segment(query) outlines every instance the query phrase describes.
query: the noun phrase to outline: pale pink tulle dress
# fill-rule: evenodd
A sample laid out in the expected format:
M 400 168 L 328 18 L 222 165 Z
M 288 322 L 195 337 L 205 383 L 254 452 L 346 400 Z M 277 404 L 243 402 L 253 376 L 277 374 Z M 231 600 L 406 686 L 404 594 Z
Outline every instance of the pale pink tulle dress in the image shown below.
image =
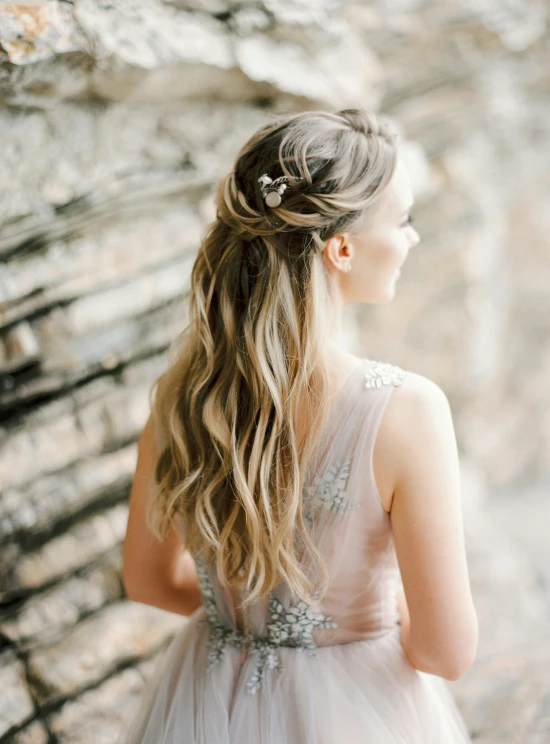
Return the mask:
M 395 594 L 400 581 L 389 515 L 381 506 L 372 468 L 373 447 L 379 423 L 394 386 L 407 374 L 393 365 L 363 359 L 334 398 L 327 426 L 310 468 L 303 494 L 309 505 L 311 533 L 330 572 L 330 587 L 318 608 L 291 603 L 284 585 L 278 587 L 269 599 L 257 605 L 248 620 L 253 642 L 246 652 L 241 617 L 237 618 L 233 597 L 218 586 L 213 572 L 196 558 L 205 603 L 186 619 L 161 657 L 120 737 L 119 744 L 373 744 L 463 744 L 472 740 L 445 679 L 414 669 L 402 650 Z

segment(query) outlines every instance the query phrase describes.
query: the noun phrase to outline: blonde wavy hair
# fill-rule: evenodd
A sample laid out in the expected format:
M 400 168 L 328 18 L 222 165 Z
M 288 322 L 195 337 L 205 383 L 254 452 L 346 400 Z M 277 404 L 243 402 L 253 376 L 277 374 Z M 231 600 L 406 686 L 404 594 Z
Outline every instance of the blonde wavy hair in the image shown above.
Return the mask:
M 219 181 L 216 192 L 216 217 L 204 234 L 191 272 L 188 324 L 170 346 L 168 369 L 153 383 L 151 408 L 160 448 L 147 515 L 150 530 L 163 540 L 171 523 L 180 518 L 185 525 L 187 550 L 215 563 L 220 584 L 246 586 L 243 608 L 267 594 L 283 580 L 295 595 L 309 602 L 327 590 L 327 572 L 305 526 L 301 496 L 307 465 L 322 432 L 330 397 L 326 349 L 331 333 L 331 301 L 323 252 L 326 240 L 338 234 L 363 230 L 396 166 L 396 136 L 388 121 L 362 109 L 347 109 L 336 112 L 312 111 L 274 116 L 250 137 L 238 153 L 233 169 Z M 285 174 L 290 182 L 279 207 L 267 208 L 257 179 L 266 172 L 273 179 Z M 300 565 L 304 547 L 321 568 L 324 583 L 320 591 Z M 297 422 L 308 423 L 298 441 Z

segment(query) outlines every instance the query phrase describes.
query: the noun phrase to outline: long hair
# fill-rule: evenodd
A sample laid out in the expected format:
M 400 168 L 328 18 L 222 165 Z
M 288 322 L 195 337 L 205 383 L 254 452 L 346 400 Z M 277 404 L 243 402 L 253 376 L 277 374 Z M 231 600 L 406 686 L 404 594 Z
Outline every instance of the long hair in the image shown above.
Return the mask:
M 343 232 L 363 229 L 394 172 L 397 157 L 395 135 L 386 120 L 358 108 L 336 112 L 312 111 L 274 116 L 248 139 L 238 154 L 233 169 L 219 181 L 216 191 L 216 218 L 207 226 L 191 272 L 188 324 L 170 346 L 168 369 L 155 381 L 152 414 L 161 447 L 146 517 L 150 528 L 159 539 L 164 539 L 169 525 L 179 518 L 185 525 L 187 550 L 215 561 L 218 580 L 223 585 L 246 585 L 243 609 L 285 580 L 295 595 L 310 603 L 315 588 L 300 563 L 300 550 L 306 548 L 322 570 L 325 592 L 328 578 L 319 553 L 309 537 L 302 510 L 302 490 L 306 468 L 326 421 L 329 384 L 326 348 L 333 331 L 330 321 L 333 315 L 323 252 L 326 240 Z M 290 182 L 279 207 L 267 207 L 258 180 L 265 172 L 273 179 L 285 174 Z M 298 420 L 307 434 L 297 439 Z

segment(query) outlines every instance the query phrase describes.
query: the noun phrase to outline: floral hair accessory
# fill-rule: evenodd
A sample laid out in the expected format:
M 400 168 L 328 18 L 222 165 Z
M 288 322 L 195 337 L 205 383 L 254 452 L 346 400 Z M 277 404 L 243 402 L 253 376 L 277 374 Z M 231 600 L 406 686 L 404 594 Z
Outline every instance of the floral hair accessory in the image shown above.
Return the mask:
M 268 207 L 278 207 L 281 203 L 281 196 L 289 185 L 289 180 L 287 176 L 282 176 L 274 180 L 269 177 L 267 173 L 265 173 L 257 179 L 261 186 L 262 195 Z M 298 177 L 294 180 L 301 181 L 305 179 Z

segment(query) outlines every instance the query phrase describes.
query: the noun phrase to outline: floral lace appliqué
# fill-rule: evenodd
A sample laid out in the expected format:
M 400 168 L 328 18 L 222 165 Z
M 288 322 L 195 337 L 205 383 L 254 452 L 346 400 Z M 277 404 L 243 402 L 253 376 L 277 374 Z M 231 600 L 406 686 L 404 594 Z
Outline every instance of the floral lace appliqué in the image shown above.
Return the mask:
M 206 667 L 208 673 L 221 658 L 227 644 L 239 648 L 248 647 L 257 653 L 252 674 L 246 685 L 247 692 L 254 694 L 260 687 L 267 669 L 273 669 L 279 672 L 284 669 L 277 649 L 282 646 L 292 647 L 299 651 L 305 650 L 309 655 L 315 657 L 314 650 L 317 646 L 313 634 L 314 628 L 336 628 L 337 624 L 332 618 L 314 610 L 302 600 L 286 608 L 273 594 L 269 595 L 269 614 L 271 622 L 267 626 L 267 636 L 258 636 L 224 624 L 220 621 L 217 611 L 214 591 L 206 568 L 202 561 L 196 558 L 197 573 L 207 615 L 200 623 L 209 627 L 208 655 Z
M 286 609 L 280 601 L 270 596 L 270 614 L 273 622 L 267 626 L 270 639 L 276 644 L 294 647 L 298 650 L 312 651 L 317 645 L 313 637 L 313 630 L 318 627 L 327 628 L 337 628 L 337 623 L 332 618 L 314 610 L 305 601 L 300 601 Z
M 351 458 L 344 462 L 336 462 L 329 466 L 322 475 L 315 475 L 310 486 L 305 487 L 306 499 L 308 510 L 317 506 L 331 511 L 340 516 L 349 510 L 359 508 L 359 504 L 349 503 L 346 487 L 351 467 Z
M 393 385 L 397 386 L 402 383 L 406 375 L 406 371 L 395 365 L 383 362 L 372 360 L 374 365 L 365 371 L 365 387 L 368 388 L 380 387 L 384 385 Z

